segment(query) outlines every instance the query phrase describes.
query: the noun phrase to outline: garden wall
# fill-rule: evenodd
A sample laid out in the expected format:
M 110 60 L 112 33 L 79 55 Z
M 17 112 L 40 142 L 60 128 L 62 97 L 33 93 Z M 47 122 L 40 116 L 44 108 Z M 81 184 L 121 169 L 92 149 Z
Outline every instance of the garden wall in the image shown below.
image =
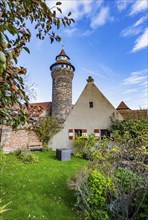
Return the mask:
M 40 141 L 38 137 L 34 131 L 28 130 L 28 128 L 26 127 L 21 128 L 16 131 L 12 130 L 12 128 L 7 126 L 3 126 L 3 128 L 1 128 L 1 144 L 3 147 L 4 152 L 9 152 L 17 150 L 17 149 L 29 146 L 31 143 L 38 142 Z

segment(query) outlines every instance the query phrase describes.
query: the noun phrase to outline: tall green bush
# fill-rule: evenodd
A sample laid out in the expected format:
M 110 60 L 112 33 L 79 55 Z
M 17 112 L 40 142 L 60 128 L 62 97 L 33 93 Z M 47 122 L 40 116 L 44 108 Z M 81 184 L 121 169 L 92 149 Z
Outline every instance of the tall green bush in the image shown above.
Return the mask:
M 34 123 L 34 128 L 33 128 L 36 133 L 40 139 L 42 141 L 43 145 L 47 145 L 49 141 L 53 136 L 54 135 L 62 128 L 62 126 L 60 122 L 57 118 L 53 117 L 45 116 L 44 117 L 40 117 L 38 121 L 37 121 L 35 125 Z

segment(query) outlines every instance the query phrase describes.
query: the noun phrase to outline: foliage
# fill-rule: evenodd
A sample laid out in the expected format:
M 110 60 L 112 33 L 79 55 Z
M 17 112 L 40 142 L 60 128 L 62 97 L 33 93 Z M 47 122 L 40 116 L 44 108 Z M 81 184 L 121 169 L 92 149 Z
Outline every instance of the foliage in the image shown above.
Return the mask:
M 83 157 L 84 152 L 84 148 L 87 141 L 87 136 L 83 136 L 85 135 L 79 137 L 75 137 L 77 138 L 73 140 L 74 152 L 73 152 L 75 156 L 82 157 Z
M 143 202 L 140 207 L 140 214 L 139 215 L 141 220 L 148 220 L 148 211 L 147 207 L 148 203 L 148 192 L 147 195 L 145 197 Z
M 90 208 L 90 212 L 88 213 L 89 219 L 101 219 L 99 220 L 107 219 L 105 220 L 109 219 L 109 216 L 108 216 L 106 204 L 107 200 L 107 192 L 111 187 L 111 180 L 105 175 L 100 172 L 100 171 L 95 170 L 91 172 L 89 177 L 88 180 L 88 187 L 89 191 L 87 201 Z
M 40 117 L 38 121 L 35 123 L 33 128 L 36 133 L 40 139 L 42 141 L 43 145 L 47 145 L 51 137 L 57 133 L 62 127 L 61 123 L 60 122 L 57 118 L 53 117 L 46 116 L 44 117 Z
M 28 147 L 26 146 L 21 146 L 21 148 L 19 148 L 14 152 L 16 156 L 18 156 L 22 153 L 27 153 L 28 151 Z
M 24 163 L 37 163 L 38 162 L 38 158 L 37 155 L 34 154 L 29 152 L 28 153 L 26 152 L 24 153 L 22 153 L 17 156 L 17 158 L 23 162 Z
M 73 139 L 74 151 L 74 155 L 76 156 L 83 157 L 87 159 L 91 159 L 94 155 L 96 150 L 96 148 L 98 144 L 98 138 L 93 134 L 88 135 L 90 136 L 83 136 L 77 137 L 74 141 Z
M 111 213 L 111 216 L 115 219 L 134 219 L 137 217 L 137 213 L 139 212 L 138 216 L 140 216 L 141 211 L 139 211 L 141 205 L 144 201 L 146 197 L 147 189 L 147 180 L 146 175 L 140 174 L 138 174 L 135 172 L 126 167 L 125 168 L 117 167 L 114 171 L 114 175 L 112 175 L 112 181 L 114 184 L 114 188 L 115 189 L 110 192 L 109 205 Z
M 43 150 L 41 151 L 46 152 L 47 152 L 51 151 L 51 147 L 50 149 L 49 146 L 45 144 L 43 146 Z
M 87 164 L 87 161 L 78 158 L 72 157 L 68 162 L 62 162 L 55 159 L 55 152 L 52 151 L 48 152 L 43 152 L 41 153 L 37 152 L 33 153 L 39 157 L 39 163 L 26 164 L 19 161 L 14 154 L 10 154 L 6 155 L 6 160 L 7 166 L 5 167 L 1 177 L 1 183 L 2 185 L 1 190 L 2 204 L 6 204 L 12 201 L 12 202 L 8 207 L 11 211 L 4 212 L 0 219 L 7 220 L 12 220 L 16 219 L 21 220 L 33 219 L 42 220 L 56 220 L 60 218 L 60 220 L 78 220 L 73 205 L 75 201 L 74 196 L 74 191 L 69 189 L 66 183 L 67 179 L 71 177 L 74 173 Z
M 44 0 L 16 0 L 18 1 L 10 0 L 1 0 L 0 5 L 0 11 L 1 15 L 0 18 L 0 124 L 5 124 L 10 125 L 15 128 L 20 125 L 24 125 L 28 118 L 28 115 L 25 110 L 28 108 L 29 97 L 26 95 L 24 82 L 22 76 L 26 74 L 27 69 L 21 66 L 20 67 L 16 66 L 18 58 L 22 50 L 26 50 L 29 54 L 30 52 L 26 44 L 30 41 L 31 33 L 28 27 L 31 23 L 37 31 L 36 37 L 42 40 L 47 36 L 49 37 L 51 44 L 54 40 L 59 41 L 62 39 L 52 30 L 56 28 L 59 29 L 62 23 L 65 26 L 70 25 L 74 20 L 68 16 L 72 14 L 70 13 L 66 16 L 57 16 L 57 10 L 61 15 L 62 11 L 60 7 L 61 3 L 57 2 L 55 6 L 50 9 L 46 4 Z
M 124 122 L 115 121 L 112 127 L 112 129 L 114 136 L 114 142 L 110 142 L 107 138 L 102 140 L 93 145 L 94 149 L 90 159 L 88 170 L 82 176 L 83 171 L 79 172 L 73 180 L 71 184 L 76 192 L 77 203 L 79 204 L 79 208 L 85 213 L 85 216 L 89 216 L 91 212 L 92 217 L 88 217 L 88 219 L 100 219 L 99 213 L 102 213 L 102 219 L 103 217 L 104 211 L 110 219 L 122 220 L 129 219 L 135 220 L 144 218 L 147 214 L 147 211 L 145 207 L 147 199 L 147 192 L 148 184 L 147 171 L 148 167 L 147 165 L 148 157 L 147 138 L 148 122 L 143 120 L 129 120 Z M 102 184 L 103 180 L 109 180 L 111 184 L 107 191 L 103 189 L 103 194 L 101 194 Z M 104 199 L 97 201 L 98 195 L 103 196 L 104 194 Z M 87 148 L 89 153 L 92 147 L 91 143 Z M 90 206 L 86 198 L 90 198 Z M 96 201 L 102 203 L 95 206 Z M 90 169 L 92 174 L 90 183 Z M 107 186 L 107 182 L 103 184 Z M 88 204 L 84 206 L 80 204 Z M 81 181 L 79 180 L 81 175 Z
M 148 147 L 148 120 L 144 120 L 140 119 L 142 120 L 129 120 L 119 121 L 117 120 L 113 122 L 112 129 L 115 137 L 119 144 L 129 145 L 132 147 L 141 147 L 143 146 Z
M 68 183 L 69 187 L 76 190 L 76 202 L 75 206 L 81 211 L 82 218 L 88 219 L 92 219 L 97 220 L 97 219 L 101 220 L 105 219 L 109 219 L 108 210 L 107 203 L 106 205 L 107 199 L 107 194 L 109 190 L 112 186 L 111 179 L 98 170 L 94 169 L 94 170 L 84 168 L 84 169 L 74 175 L 74 176 Z

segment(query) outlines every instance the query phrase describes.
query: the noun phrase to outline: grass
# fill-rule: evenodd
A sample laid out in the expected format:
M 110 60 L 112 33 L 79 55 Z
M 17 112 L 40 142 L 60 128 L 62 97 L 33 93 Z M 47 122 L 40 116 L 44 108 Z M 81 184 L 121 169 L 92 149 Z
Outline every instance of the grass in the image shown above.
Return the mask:
M 14 154 L 6 155 L 6 164 L 3 169 L 1 177 L 1 189 L 2 205 L 11 202 L 7 208 L 12 209 L 2 214 L 1 219 L 4 220 L 30 220 L 34 219 L 39 220 L 77 220 L 76 211 L 74 208 L 74 204 L 75 200 L 74 196 L 74 192 L 68 188 L 66 181 L 77 171 L 83 166 L 88 163 L 84 160 L 74 157 L 69 161 L 59 161 L 55 159 L 55 152 L 45 152 L 39 153 L 35 153 L 39 158 L 39 162 L 32 164 L 25 164 L 19 161 Z

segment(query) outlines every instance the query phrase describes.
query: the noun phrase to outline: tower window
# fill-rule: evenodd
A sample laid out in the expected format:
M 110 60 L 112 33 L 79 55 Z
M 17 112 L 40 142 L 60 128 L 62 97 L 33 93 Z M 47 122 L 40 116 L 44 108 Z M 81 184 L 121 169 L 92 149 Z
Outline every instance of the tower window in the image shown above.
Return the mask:
M 93 102 L 89 102 L 89 108 L 93 108 Z

